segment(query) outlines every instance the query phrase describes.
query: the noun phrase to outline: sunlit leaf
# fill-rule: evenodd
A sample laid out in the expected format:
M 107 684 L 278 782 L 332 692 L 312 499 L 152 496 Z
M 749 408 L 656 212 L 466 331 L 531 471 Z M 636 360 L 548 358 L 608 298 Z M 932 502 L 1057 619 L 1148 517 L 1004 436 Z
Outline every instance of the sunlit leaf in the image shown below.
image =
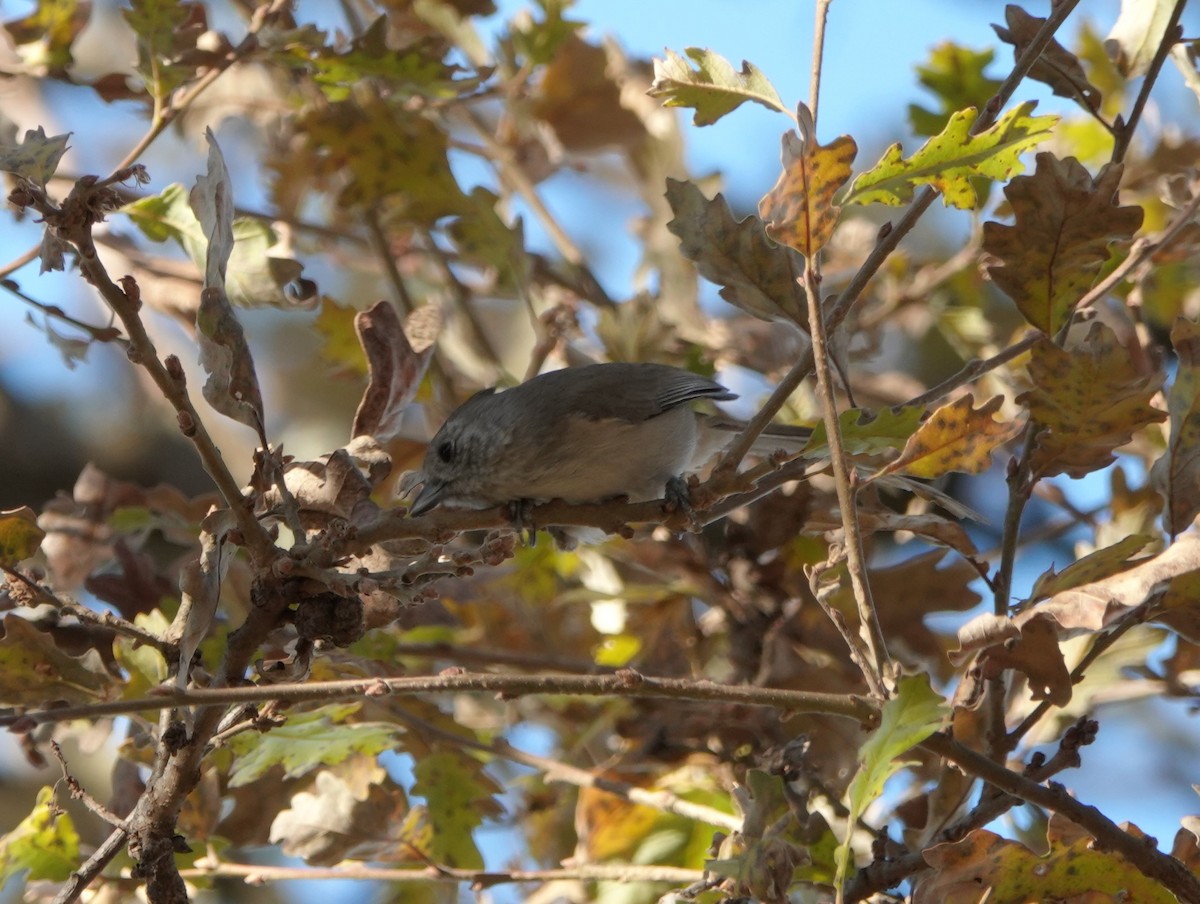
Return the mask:
M 70 47 L 89 22 L 92 3 L 86 0 L 37 0 L 34 9 L 22 18 L 6 21 L 1 26 L 8 34 L 27 71 L 34 73 L 46 72 L 57 77 L 62 77 L 74 61 Z
M 663 60 L 654 59 L 654 81 L 649 92 L 650 96 L 661 97 L 665 106 L 695 109 L 693 123 L 698 126 L 710 125 L 750 100 L 777 112 L 789 112 L 771 83 L 759 69 L 749 62 L 743 61 L 741 71 L 735 70 L 731 63 L 711 50 L 691 47 L 684 50 L 688 59 L 668 49 Z
M 1066 323 L 1072 309 L 1092 284 L 1108 257 L 1111 242 L 1130 238 L 1142 224 L 1142 208 L 1115 204 L 1122 167 L 1107 164 L 1094 179 L 1074 157 L 1060 160 L 1048 153 L 1039 153 L 1035 175 L 1015 178 L 1004 190 L 1014 213 L 1015 225 L 1009 226 L 990 221 L 984 224 L 984 250 L 1001 261 L 986 270 L 995 284 L 1011 297 L 1030 324 L 1052 336 Z
M 850 863 L 850 836 L 857 821 L 872 801 L 879 797 L 887 780 L 907 765 L 900 757 L 911 748 L 936 732 L 949 715 L 946 701 L 930 688 L 928 676 L 907 676 L 901 680 L 894 696 L 882 706 L 880 725 L 859 748 L 859 768 L 848 788 L 846 797 L 849 811 L 847 836 L 836 853 L 838 875 L 835 884 L 840 885 L 847 873 Z
M 1069 348 L 1061 348 L 1045 337 L 1032 349 L 1028 372 L 1034 387 L 1017 397 L 1016 402 L 1026 405 L 1038 427 L 1037 442 L 1031 456 L 1031 467 L 1037 476 L 1051 476 L 1064 473 L 1077 478 L 1107 466 L 1115 459 L 1114 450 L 1129 442 L 1138 429 L 1166 419 L 1167 414 L 1149 404 L 1163 382 L 1161 372 L 1142 373 L 1109 327 L 1095 322 L 1081 342 Z
M 920 426 L 922 417 L 926 410 L 924 406 L 911 405 L 871 412 L 860 409 L 847 409 L 839 414 L 839 424 L 844 448 L 850 455 L 872 455 L 901 448 Z M 806 456 L 818 454 L 828 448 L 828 438 L 824 421 L 815 424 L 810 440 L 803 450 Z
M 758 209 L 769 237 L 811 258 L 828 242 L 834 230 L 841 208 L 833 203 L 833 196 L 849 177 L 857 146 L 851 137 L 844 135 L 823 146 L 816 142 L 811 114 L 800 106 L 798 131 L 788 131 L 782 137 L 782 155 L 783 171 L 771 191 L 760 200 Z
M 287 777 L 301 776 L 321 766 L 338 764 L 355 754 L 374 756 L 395 746 L 396 727 L 386 723 L 346 723 L 346 719 L 360 709 L 359 703 L 325 705 L 312 711 L 289 714 L 287 722 L 264 733 L 244 732 L 230 739 L 229 745 L 236 755 L 230 775 L 229 786 L 236 787 L 251 784 L 273 766 L 280 766 Z
M 12 145 L 0 144 L 0 170 L 14 174 L 44 188 L 48 179 L 53 176 L 63 155 L 68 147 L 67 143 L 71 133 L 48 137 L 40 126 L 36 129 L 27 131 L 20 145 Z
M 368 362 L 369 382 L 355 415 L 352 436 L 370 435 L 383 444 L 399 435 L 404 411 L 415 395 L 433 353 L 434 344 L 441 324 L 440 308 L 429 303 L 412 312 L 402 326 L 394 307 L 386 302 L 380 302 L 371 309 L 355 316 L 355 328 Z
M 26 881 L 41 881 L 64 882 L 80 864 L 79 838 L 70 816 L 59 807 L 55 800 L 54 788 L 43 787 L 39 789 L 33 810 L 11 830 L 0 838 L 0 887 L 15 891 L 15 887 L 8 884 L 16 876 L 24 872 Z
M 300 277 L 302 266 L 298 260 L 279 254 L 277 233 L 262 220 L 238 216 L 233 222 L 234 245 L 226 267 L 226 290 L 231 301 L 240 307 L 273 306 L 294 308 L 314 307 L 317 299 L 301 302 L 285 290 Z M 161 242 L 172 240 L 178 243 L 197 267 L 203 270 L 206 258 L 206 241 L 203 228 L 189 204 L 189 192 L 180 184 L 171 184 L 159 194 L 134 201 L 120 209 L 152 241 Z
M 944 405 L 933 412 L 906 444 L 900 456 L 881 470 L 875 477 L 893 473 L 907 474 L 914 477 L 931 478 L 955 471 L 976 474 L 988 469 L 993 451 L 1014 435 L 1018 428 L 1017 424 L 996 421 L 993 416 L 1003 402 L 1003 397 L 997 396 L 975 410 L 973 395 L 967 394 L 954 402 Z
M 496 814 L 497 806 L 494 796 L 500 790 L 485 774 L 478 763 L 461 752 L 435 751 L 419 759 L 414 769 L 416 781 L 411 793 L 425 798 L 432 833 L 428 853 L 439 864 L 462 869 L 481 869 L 483 864 L 482 857 L 472 838 L 472 832 L 486 816 Z
M 21 561 L 33 555 L 37 550 L 46 534 L 38 525 L 37 515 L 27 506 L 16 509 L 0 511 L 0 567 L 13 568 Z
M 1166 34 L 1166 29 L 1176 4 L 1175 0 L 1121 0 L 1120 13 L 1105 41 L 1105 45 L 1120 71 L 1127 77 L 1138 77 L 1146 73 Z
M 1030 117 L 1035 102 L 1025 102 L 1011 109 L 990 128 L 975 136 L 968 134 L 977 117 L 976 109 L 970 108 L 954 113 L 941 133 L 931 139 L 910 157 L 904 158 L 901 144 L 893 144 L 875 166 L 857 177 L 842 202 L 858 204 L 881 203 L 896 206 L 910 201 L 917 186 L 930 185 L 942 193 L 944 205 L 973 210 L 978 206 L 977 193 L 970 180 L 976 176 L 1005 181 L 1023 168 L 1019 158 L 1021 152 L 1050 137 L 1050 128 L 1058 119 L 1054 116 Z
M 96 649 L 88 649 L 82 655 L 76 656 L 58 646 L 51 635 L 36 628 L 23 618 L 11 614 L 4 617 L 2 624 L 4 634 L 0 641 L 0 701 L 7 705 L 24 705 L 33 707 L 59 701 L 74 703 L 89 703 L 111 698 L 118 690 L 117 680 L 106 668 Z

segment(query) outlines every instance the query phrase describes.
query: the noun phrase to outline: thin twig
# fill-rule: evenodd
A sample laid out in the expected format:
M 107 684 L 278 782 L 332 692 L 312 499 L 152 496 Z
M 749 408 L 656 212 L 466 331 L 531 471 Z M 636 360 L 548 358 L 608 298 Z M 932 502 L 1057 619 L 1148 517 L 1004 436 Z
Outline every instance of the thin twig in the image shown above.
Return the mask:
M 207 708 L 264 701 L 300 702 L 351 699 L 366 696 L 426 694 L 431 693 L 483 693 L 516 696 L 547 694 L 577 696 L 617 696 L 735 703 L 756 706 L 773 707 L 790 712 L 803 712 L 838 716 L 871 725 L 879 716 L 875 704 L 860 696 L 734 685 L 723 685 L 708 681 L 648 677 L 629 669 L 610 676 L 470 674 L 348 680 L 240 687 L 218 686 L 181 691 L 164 685 L 154 695 L 138 699 L 110 701 L 0 716 L 0 727 L 31 727 L 35 725 L 187 706 Z
M 81 321 L 69 315 L 56 305 L 45 304 L 31 297 L 10 281 L 2 280 L 0 286 L 27 304 L 38 309 L 46 315 L 60 320 L 86 333 L 92 341 L 116 344 L 123 348 L 128 348 L 128 343 L 117 328 L 112 326 L 100 327 Z
M 865 679 L 873 694 L 881 699 L 887 696 L 885 680 L 888 674 L 889 662 L 886 641 L 876 611 L 867 572 L 857 505 L 856 473 L 851 466 L 842 440 L 831 376 L 831 370 L 820 303 L 817 275 L 813 261 L 806 260 L 803 278 L 812 333 L 812 350 L 817 387 L 830 449 L 830 462 L 833 472 L 843 529 L 847 567 L 859 615 L 860 629 L 870 657 L 869 663 L 860 663 Z
M 116 828 L 124 830 L 126 825 L 123 819 L 110 811 L 86 792 L 79 781 L 72 775 L 60 746 L 56 741 L 50 740 L 50 747 L 54 755 L 60 764 L 64 780 L 70 791 L 72 798 L 80 800 L 86 807 L 106 822 Z
M 562 881 L 589 882 L 632 882 L 689 883 L 703 880 L 705 873 L 701 870 L 670 866 L 626 864 L 582 864 L 569 868 L 536 870 L 480 871 L 434 866 L 413 869 L 373 867 L 355 865 L 333 868 L 293 867 L 222 863 L 207 867 L 197 867 L 179 870 L 185 878 L 239 877 L 259 881 L 302 880 L 356 880 L 395 883 L 411 882 L 468 884 L 481 888 L 514 883 L 546 883 Z

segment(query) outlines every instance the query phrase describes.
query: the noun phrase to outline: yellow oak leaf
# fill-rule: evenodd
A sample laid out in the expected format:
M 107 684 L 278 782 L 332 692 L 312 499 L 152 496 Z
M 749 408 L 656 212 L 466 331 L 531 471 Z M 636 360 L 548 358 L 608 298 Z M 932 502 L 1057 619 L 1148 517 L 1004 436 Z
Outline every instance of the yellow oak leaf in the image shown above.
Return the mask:
M 932 478 L 954 471 L 976 474 L 987 469 L 993 451 L 1013 436 L 1018 428 L 1016 423 L 996 421 L 993 416 L 1003 402 L 1003 397 L 996 396 L 977 409 L 973 408 L 974 398 L 969 393 L 956 401 L 938 408 L 909 439 L 899 458 L 884 467 L 875 477 L 898 472 L 920 478 Z
M 785 133 L 782 140 L 782 156 L 783 170 L 774 187 L 760 200 L 758 209 L 769 237 L 775 241 L 793 248 L 810 259 L 830 240 L 841 209 L 833 203 L 833 195 L 851 176 L 850 166 L 857 152 L 857 145 L 850 136 L 842 135 L 824 147 L 816 142 L 811 114 L 802 105 L 798 112 L 798 130 Z

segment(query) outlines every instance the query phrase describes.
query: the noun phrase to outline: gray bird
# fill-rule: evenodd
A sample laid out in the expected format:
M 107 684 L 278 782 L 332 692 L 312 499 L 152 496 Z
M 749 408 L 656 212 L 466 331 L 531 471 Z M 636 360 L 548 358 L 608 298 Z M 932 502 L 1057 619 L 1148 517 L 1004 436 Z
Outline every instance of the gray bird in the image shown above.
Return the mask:
M 625 495 L 631 502 L 655 499 L 682 491 L 681 477 L 698 469 L 733 440 L 742 424 L 694 412 L 690 402 L 701 399 L 730 400 L 737 396 L 717 382 L 676 367 L 647 363 L 603 363 L 548 372 L 506 391 L 483 390 L 454 411 L 430 442 L 421 473 L 422 489 L 409 510 L 418 517 L 439 505 L 472 509 L 525 501 L 597 502 Z M 756 449 L 799 449 L 807 439 L 808 430 L 774 427 L 772 436 L 761 437 Z

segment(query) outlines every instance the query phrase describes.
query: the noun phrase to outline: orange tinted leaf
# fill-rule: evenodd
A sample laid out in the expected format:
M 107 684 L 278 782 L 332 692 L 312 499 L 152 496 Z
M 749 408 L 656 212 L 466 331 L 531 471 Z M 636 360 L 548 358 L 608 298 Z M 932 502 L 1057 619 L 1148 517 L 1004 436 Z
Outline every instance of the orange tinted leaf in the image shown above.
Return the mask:
M 1013 436 L 1017 428 L 1014 423 L 998 422 L 992 417 L 1004 400 L 998 395 L 977 409 L 973 407 L 973 395 L 967 395 L 936 410 L 908 441 L 900 457 L 881 470 L 875 477 L 898 472 L 917 477 L 933 478 L 955 470 L 977 475 L 988 467 L 993 450 Z
M 987 268 L 990 278 L 1013 299 L 1029 323 L 1048 334 L 1055 334 L 1067 321 L 1070 311 L 1093 282 L 1109 256 L 1108 245 L 1114 240 L 1130 238 L 1141 225 L 1144 216 L 1140 207 L 1118 207 L 1115 202 L 1122 167 L 1106 165 L 1095 180 L 1075 158 L 1059 160 L 1049 153 L 1038 153 L 1035 175 L 1015 177 L 1004 190 L 1015 215 L 1015 225 L 1008 226 L 993 222 L 985 222 L 983 248 L 1000 262 Z
M 772 190 L 759 201 L 759 214 L 765 222 L 767 235 L 774 240 L 790 247 L 811 258 L 827 243 L 834 230 L 841 208 L 833 203 L 833 195 L 849 178 L 857 147 L 853 139 L 845 134 L 824 147 L 816 143 L 811 115 L 802 104 L 799 110 L 799 131 L 788 131 L 782 138 L 783 171 Z
M 1165 419 L 1167 414 L 1149 405 L 1162 382 L 1161 373 L 1140 373 L 1127 350 L 1119 344 L 1111 329 L 1095 322 L 1080 345 L 1065 350 L 1044 337 L 1032 350 L 1028 373 L 1035 387 L 1017 397 L 1040 428 L 1031 460 L 1032 472 L 1041 477 L 1064 473 L 1078 478 L 1109 465 L 1115 458 L 1113 451 L 1131 440 L 1133 433 L 1145 426 Z
M 1154 465 L 1151 472 L 1154 484 L 1166 500 L 1165 525 L 1172 537 L 1184 530 L 1200 511 L 1200 323 L 1178 319 L 1170 335 L 1178 357 L 1178 369 L 1168 397 L 1170 424 L 1170 437 L 1167 450 Z

